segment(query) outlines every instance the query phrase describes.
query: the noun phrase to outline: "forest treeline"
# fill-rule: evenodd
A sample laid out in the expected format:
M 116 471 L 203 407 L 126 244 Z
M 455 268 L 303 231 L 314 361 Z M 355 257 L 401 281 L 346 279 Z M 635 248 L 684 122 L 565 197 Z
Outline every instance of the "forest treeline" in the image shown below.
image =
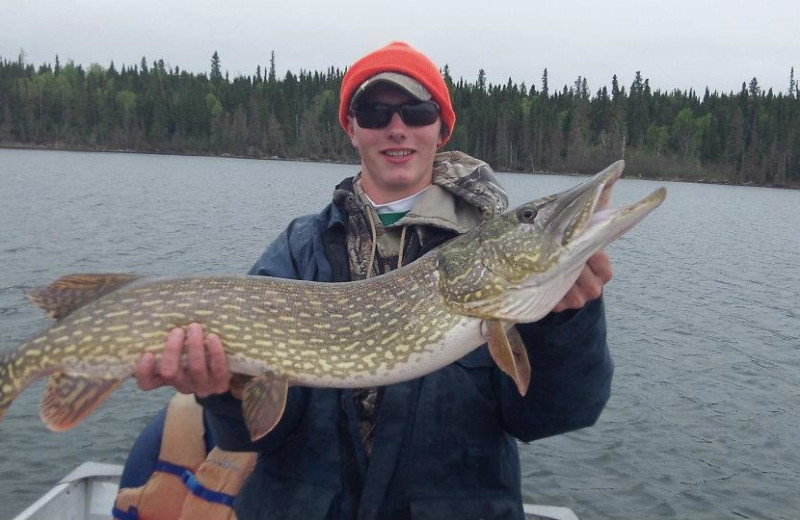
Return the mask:
M 482 69 L 475 81 L 453 80 L 446 66 L 443 70 L 458 118 L 454 134 L 447 146 L 484 159 L 499 171 L 594 172 L 622 156 L 628 161 L 627 174 L 645 177 L 778 186 L 800 186 L 800 89 L 791 69 L 786 92 L 763 91 L 754 77 L 738 91 L 726 93 L 652 89 L 639 72 L 630 86 L 619 85 L 615 75 L 610 86 L 591 93 L 585 78 L 578 77 L 572 85 L 550 90 L 546 68 L 538 86 L 512 83 L 489 84 Z M 190 154 L 207 154 L 355 162 L 357 157 L 345 133 L 339 128 L 337 113 L 342 70 L 288 72 L 281 78 L 276 77 L 274 52 L 265 68 L 258 66 L 252 76 L 222 74 L 221 60 L 215 51 L 209 73 L 197 74 L 165 66 L 163 60 L 129 66 L 76 65 L 72 62 L 36 65 L 26 63 L 22 54 L 17 60 L 0 59 L 0 145 L 77 149 L 101 149 Z

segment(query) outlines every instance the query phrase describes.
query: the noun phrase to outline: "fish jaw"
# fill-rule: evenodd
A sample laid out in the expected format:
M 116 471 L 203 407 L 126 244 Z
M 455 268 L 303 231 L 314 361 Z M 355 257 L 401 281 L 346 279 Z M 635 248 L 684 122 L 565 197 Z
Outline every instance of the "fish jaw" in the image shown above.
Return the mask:
M 455 312 L 484 319 L 521 323 L 533 322 L 548 314 L 561 300 L 578 278 L 588 258 L 639 223 L 665 199 L 666 189 L 660 188 L 638 202 L 617 209 L 597 210 L 603 197 L 610 197 L 613 185 L 620 176 L 625 163 L 618 161 L 583 183 L 569 190 L 529 202 L 458 238 L 444 246 L 438 264 L 439 288 L 445 303 Z

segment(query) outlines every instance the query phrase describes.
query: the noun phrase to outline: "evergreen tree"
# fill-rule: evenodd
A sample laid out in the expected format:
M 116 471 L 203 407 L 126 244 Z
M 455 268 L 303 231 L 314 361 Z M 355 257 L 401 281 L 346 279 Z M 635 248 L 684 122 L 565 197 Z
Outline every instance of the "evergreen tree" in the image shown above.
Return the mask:
M 270 64 L 268 76 L 268 80 L 270 84 L 276 84 L 276 73 L 275 54 L 275 50 L 271 51 Z
M 548 71 L 548 70 L 549 69 L 545 68 L 542 75 L 542 84 L 541 93 L 546 99 L 549 95 Z
M 479 71 L 479 73 L 476 88 L 480 91 L 485 92 L 487 87 L 486 82 L 486 73 L 485 71 L 482 67 Z
M 212 82 L 217 84 L 221 83 L 223 78 L 221 72 L 220 59 L 218 54 L 216 50 L 215 50 L 212 56 L 211 61 L 211 65 L 210 78 Z

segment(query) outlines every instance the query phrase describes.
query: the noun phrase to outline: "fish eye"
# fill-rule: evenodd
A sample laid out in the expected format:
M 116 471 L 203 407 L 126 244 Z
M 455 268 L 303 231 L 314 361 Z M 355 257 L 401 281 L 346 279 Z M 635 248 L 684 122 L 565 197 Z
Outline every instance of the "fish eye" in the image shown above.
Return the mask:
M 536 210 L 529 208 L 524 208 L 519 211 L 518 214 L 519 219 L 524 222 L 533 222 L 537 214 Z

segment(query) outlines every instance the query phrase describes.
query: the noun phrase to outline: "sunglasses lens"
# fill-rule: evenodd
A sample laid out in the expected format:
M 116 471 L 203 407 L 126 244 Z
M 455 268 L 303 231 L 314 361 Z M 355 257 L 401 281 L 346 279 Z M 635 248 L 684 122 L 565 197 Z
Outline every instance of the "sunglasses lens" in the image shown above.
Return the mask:
M 392 107 L 386 105 L 376 104 L 368 104 L 356 108 L 354 112 L 358 125 L 363 128 L 372 129 L 378 129 L 388 126 L 391 120 L 393 113 Z
M 398 113 L 405 124 L 412 127 L 428 126 L 436 122 L 439 116 L 439 108 L 437 104 L 431 101 L 411 103 L 394 106 L 376 103 L 361 105 L 352 110 L 360 127 L 370 129 L 378 129 L 387 127 L 390 123 L 394 113 Z
M 427 126 L 432 124 L 439 118 L 439 108 L 435 103 L 431 102 L 421 102 L 423 103 L 403 105 L 399 107 L 401 116 L 404 122 L 409 126 Z

